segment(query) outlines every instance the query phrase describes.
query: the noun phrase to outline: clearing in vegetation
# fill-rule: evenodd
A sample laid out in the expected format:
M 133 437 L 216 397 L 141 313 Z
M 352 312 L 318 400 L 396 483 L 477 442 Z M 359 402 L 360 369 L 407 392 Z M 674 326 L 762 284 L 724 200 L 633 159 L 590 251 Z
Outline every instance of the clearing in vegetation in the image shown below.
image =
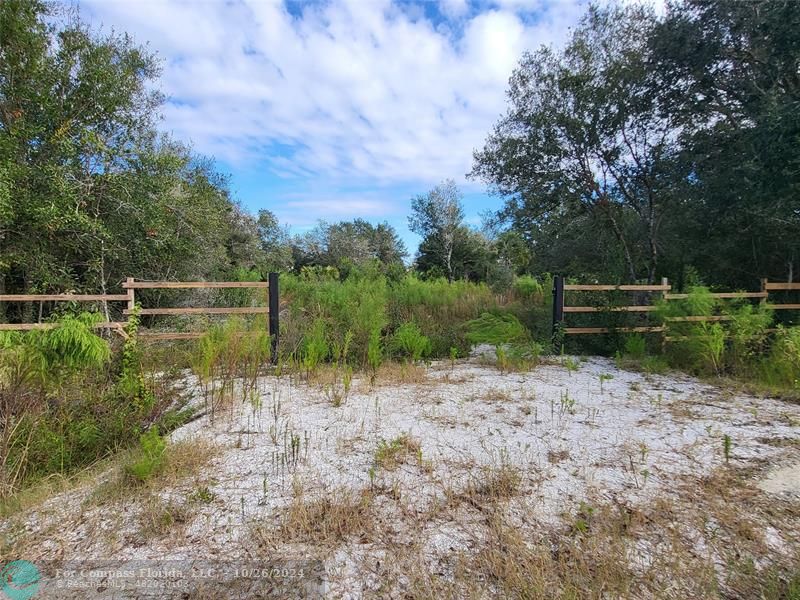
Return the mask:
M 307 592 L 350 597 L 550 597 L 651 596 L 796 598 L 800 581 L 797 551 L 800 547 L 799 408 L 796 404 L 744 394 L 673 373 L 656 375 L 620 370 L 607 358 L 551 357 L 533 370 L 500 373 L 490 351 L 469 359 L 412 368 L 354 376 L 346 401 L 335 407 L 324 382 L 306 381 L 302 374 L 260 377 L 245 395 L 246 381 L 233 384 L 238 393 L 212 411 L 204 398 L 204 384 L 190 375 L 191 402 L 204 415 L 177 429 L 160 443 L 156 433 L 143 436 L 139 448 L 81 477 L 62 492 L 9 514 L 2 525 L 3 559 L 24 551 L 29 560 L 107 559 L 121 566 L 141 560 L 216 559 L 320 561 Z M 204 586 L 195 598 L 216 591 Z

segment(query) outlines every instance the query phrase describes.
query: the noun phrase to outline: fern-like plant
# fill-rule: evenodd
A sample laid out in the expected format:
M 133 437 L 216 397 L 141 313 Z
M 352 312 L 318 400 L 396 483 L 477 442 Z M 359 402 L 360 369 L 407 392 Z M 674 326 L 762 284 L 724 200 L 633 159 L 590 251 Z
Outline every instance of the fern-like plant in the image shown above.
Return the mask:
M 489 344 L 495 346 L 505 344 L 517 344 L 530 342 L 530 334 L 526 327 L 513 315 L 509 314 L 498 315 L 490 313 L 482 313 L 479 318 L 467 322 L 467 340 L 473 344 Z
M 319 365 L 327 358 L 330 353 L 330 349 L 325 336 L 325 322 L 321 319 L 316 319 L 306 337 L 302 359 L 303 364 L 307 377 L 314 373 Z
M 414 364 L 429 354 L 431 347 L 429 338 L 423 335 L 417 324 L 413 321 L 402 324 L 395 333 L 393 339 L 393 344 L 397 352 L 408 359 Z
M 378 369 L 383 361 L 383 349 L 381 343 L 380 328 L 373 328 L 370 333 L 367 348 L 367 363 L 369 367 L 371 383 L 374 385 Z

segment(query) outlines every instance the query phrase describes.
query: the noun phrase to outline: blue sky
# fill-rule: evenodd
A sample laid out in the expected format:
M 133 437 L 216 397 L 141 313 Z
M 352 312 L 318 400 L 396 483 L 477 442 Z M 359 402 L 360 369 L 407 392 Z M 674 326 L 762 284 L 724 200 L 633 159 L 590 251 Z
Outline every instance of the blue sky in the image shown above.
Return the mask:
M 250 212 L 267 207 L 295 232 L 307 231 L 320 219 L 335 221 L 361 217 L 373 222 L 386 221 L 395 226 L 413 253 L 418 241 L 406 228 L 411 197 L 450 177 L 462 187 L 468 223 L 478 226 L 481 212 L 500 207 L 501 199 L 487 196 L 482 183 L 466 180 L 474 149 L 479 148 L 504 109 L 507 81 L 522 52 L 546 44 L 560 45 L 586 8 L 584 0 L 518 0 L 421 2 L 381 0 L 335 0 L 324 2 L 265 0 L 82 0 L 79 11 L 94 29 L 126 31 L 157 53 L 164 63 L 159 87 L 167 97 L 161 129 L 193 144 L 196 151 L 215 158 L 221 171 L 230 174 L 232 192 Z

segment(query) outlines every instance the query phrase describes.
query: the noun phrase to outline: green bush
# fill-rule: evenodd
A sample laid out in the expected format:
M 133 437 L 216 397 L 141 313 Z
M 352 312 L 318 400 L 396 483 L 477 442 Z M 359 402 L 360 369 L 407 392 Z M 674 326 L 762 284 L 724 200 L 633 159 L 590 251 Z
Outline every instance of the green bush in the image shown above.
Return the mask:
M 325 339 L 330 346 L 343 343 L 343 335 L 349 331 L 353 333 L 347 359 L 353 364 L 370 367 L 369 348 L 377 330 L 382 338 L 383 346 L 388 347 L 395 332 L 405 323 L 413 321 L 431 342 L 430 356 L 447 357 L 452 346 L 462 353 L 468 352 L 469 343 L 466 339 L 466 323 L 498 305 L 498 300 L 486 285 L 460 281 L 449 283 L 445 280 L 421 280 L 413 276 L 394 277 L 390 280 L 378 270 L 353 268 L 344 280 L 309 271 L 299 276 L 287 275 L 281 277 L 282 293 L 287 300 L 288 314 L 281 324 L 281 352 L 301 360 L 309 330 L 318 319 L 324 321 Z
M 412 322 L 402 324 L 395 333 L 392 341 L 393 347 L 398 355 L 405 357 L 415 363 L 430 353 L 431 347 L 429 338 L 423 335 L 417 324 Z
M 111 349 L 107 341 L 97 336 L 92 326 L 100 317 L 91 314 L 63 315 L 54 328 L 0 336 L 0 497 L 6 497 L 38 479 L 55 474 L 68 474 L 86 466 L 135 441 L 145 423 L 162 422 L 173 428 L 184 422 L 189 413 L 178 408 L 168 409 L 175 399 L 167 393 L 168 381 L 161 377 L 162 396 L 158 396 L 142 373 L 136 337 L 136 321 L 127 328 L 129 336 L 117 360 L 110 360 Z
M 467 339 L 473 344 L 489 344 L 497 346 L 503 344 L 518 344 L 528 342 L 530 338 L 530 334 L 526 327 L 512 314 L 500 314 L 482 313 L 479 318 L 467 322 Z
M 302 363 L 307 375 L 314 373 L 318 367 L 330 354 L 330 348 L 327 342 L 326 337 L 325 321 L 317 318 L 314 322 L 305 340 L 304 348 L 302 358 Z
M 762 364 L 762 376 L 766 383 L 794 389 L 800 389 L 800 326 L 788 328 L 779 327 L 775 335 L 769 354 Z
M 524 299 L 528 299 L 536 301 L 540 301 L 544 294 L 544 289 L 541 283 L 536 278 L 526 275 L 518 277 L 514 282 L 513 287 L 514 292 L 520 297 Z
M 284 276 L 281 280 L 284 296 L 288 298 L 289 313 L 281 328 L 281 351 L 285 354 L 299 354 L 298 358 L 302 361 L 312 327 L 322 327 L 321 335 L 329 346 L 344 346 L 344 336 L 348 331 L 352 337 L 346 361 L 362 365 L 367 365 L 367 351 L 370 337 L 375 330 L 382 331 L 387 325 L 387 301 L 388 287 L 384 276 L 354 273 L 344 281 L 327 278 L 312 278 L 292 276 Z M 320 336 L 318 331 L 312 335 Z
M 763 305 L 755 305 L 748 303 L 732 306 L 727 313 L 731 319 L 727 326 L 729 346 L 727 354 L 726 363 L 731 371 L 740 375 L 752 375 L 754 369 L 767 348 L 768 342 L 768 329 L 771 325 L 773 318 L 773 313 Z
M 625 338 L 624 350 L 626 357 L 638 360 L 643 359 L 646 355 L 647 351 L 645 338 L 641 335 L 635 333 L 634 335 L 630 335 Z
M 669 335 L 677 340 L 670 345 L 669 358 L 671 364 L 699 373 L 718 374 L 726 373 L 746 378 L 757 376 L 760 362 L 759 358 L 766 350 L 768 343 L 768 331 L 773 319 L 772 311 L 761 305 L 756 306 L 743 301 L 723 302 L 713 297 L 706 287 L 696 286 L 691 288 L 686 299 L 662 304 L 659 308 L 659 313 L 664 319 L 676 318 L 680 320 L 668 320 Z M 719 321 L 688 321 L 686 317 L 718 317 L 724 319 Z
M 145 482 L 160 471 L 163 466 L 165 458 L 166 441 L 159 435 L 158 428 L 155 426 L 140 436 L 139 441 L 138 456 L 124 467 L 125 473 L 136 482 L 141 483 Z
M 387 311 L 389 319 L 389 329 L 394 330 L 403 323 L 413 320 L 431 341 L 431 356 L 444 358 L 449 356 L 451 347 L 456 347 L 461 354 L 469 352 L 470 344 L 466 337 L 466 324 L 469 320 L 477 318 L 481 313 L 494 309 L 499 305 L 497 298 L 488 286 L 464 281 L 448 282 L 444 279 L 422 280 L 409 276 L 391 286 Z

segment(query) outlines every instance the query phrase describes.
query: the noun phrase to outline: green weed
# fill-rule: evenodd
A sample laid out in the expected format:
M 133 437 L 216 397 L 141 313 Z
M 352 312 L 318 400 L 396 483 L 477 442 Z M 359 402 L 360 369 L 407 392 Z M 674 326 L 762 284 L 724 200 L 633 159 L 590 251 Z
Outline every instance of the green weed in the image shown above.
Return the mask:
M 420 359 L 428 355 L 431 350 L 431 346 L 429 338 L 422 333 L 418 325 L 414 322 L 408 322 L 400 326 L 393 337 L 393 345 L 397 353 L 401 356 L 409 360 L 413 363 L 417 363 Z
M 160 436 L 157 427 L 152 427 L 140 437 L 139 456 L 124 467 L 124 472 L 134 481 L 138 483 L 145 482 L 160 471 L 164 464 L 165 458 L 166 441 Z

